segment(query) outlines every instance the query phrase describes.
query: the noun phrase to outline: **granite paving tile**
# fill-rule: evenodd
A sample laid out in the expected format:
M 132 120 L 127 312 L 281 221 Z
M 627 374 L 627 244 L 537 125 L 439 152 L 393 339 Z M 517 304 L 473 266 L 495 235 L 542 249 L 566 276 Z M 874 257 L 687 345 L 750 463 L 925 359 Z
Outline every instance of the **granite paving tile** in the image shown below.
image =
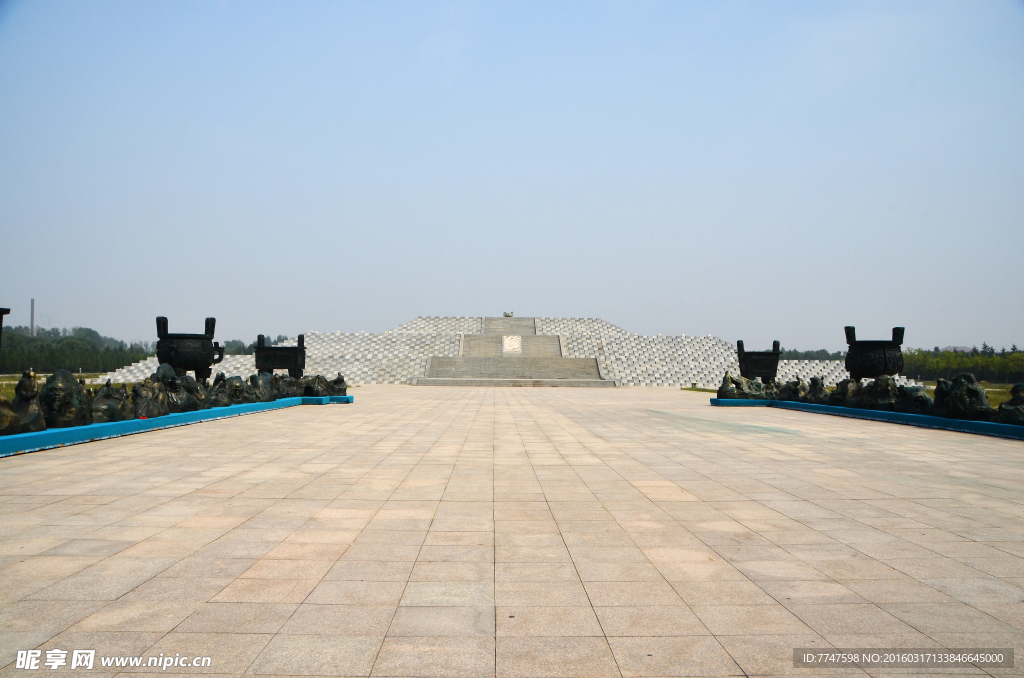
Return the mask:
M 495 608 L 491 606 L 475 606 L 471 607 L 447 606 L 434 607 L 424 606 L 400 606 L 397 610 L 387 632 L 388 636 L 420 636 L 424 637 L 463 636 L 485 636 L 491 639 L 495 634 Z
M 291 603 L 227 603 L 209 602 L 201 606 L 174 629 L 179 632 L 202 633 L 269 634 L 277 633 L 299 606 Z
M 607 640 L 603 637 L 503 637 L 497 637 L 496 650 L 496 676 L 503 678 L 613 678 L 621 675 Z
M 370 636 L 347 636 L 278 634 L 271 639 L 247 668 L 246 673 L 257 675 L 305 675 L 328 676 L 368 676 L 382 642 L 382 638 Z
M 604 632 L 598 621 L 593 608 L 589 606 L 581 607 L 542 607 L 511 606 L 497 608 L 496 613 L 497 636 L 528 636 L 547 637 L 570 636 L 604 636 Z
M 473 678 L 480 676 L 495 675 L 495 638 L 491 636 L 389 636 L 384 641 L 370 675 L 386 677 L 413 676 L 442 676 L 454 678 Z

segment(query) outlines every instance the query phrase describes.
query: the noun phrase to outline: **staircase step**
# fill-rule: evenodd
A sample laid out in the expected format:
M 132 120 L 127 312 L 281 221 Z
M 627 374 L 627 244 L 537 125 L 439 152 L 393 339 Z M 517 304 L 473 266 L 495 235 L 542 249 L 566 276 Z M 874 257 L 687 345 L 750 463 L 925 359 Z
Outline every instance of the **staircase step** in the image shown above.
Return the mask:
M 558 336 L 544 335 L 526 335 L 521 337 L 522 345 L 522 357 L 561 357 L 561 348 Z
M 528 357 L 431 357 L 427 377 L 434 378 L 505 379 L 584 379 L 601 380 L 596 358 Z
M 520 336 L 536 334 L 535 318 L 516 318 L 494 317 L 485 317 L 483 320 L 483 334 L 516 335 Z
M 489 387 L 614 387 L 618 385 L 615 381 L 596 379 L 521 379 L 467 378 L 445 378 L 419 377 L 412 380 L 413 385 L 438 386 L 466 386 Z
M 504 357 L 561 357 L 561 348 L 558 336 L 519 335 L 521 339 L 521 352 L 516 354 L 508 354 Z M 502 335 L 463 335 L 462 357 L 502 357 Z
M 463 336 L 462 341 L 462 357 L 502 357 L 502 335 L 485 335 L 481 334 L 475 335 L 468 334 Z

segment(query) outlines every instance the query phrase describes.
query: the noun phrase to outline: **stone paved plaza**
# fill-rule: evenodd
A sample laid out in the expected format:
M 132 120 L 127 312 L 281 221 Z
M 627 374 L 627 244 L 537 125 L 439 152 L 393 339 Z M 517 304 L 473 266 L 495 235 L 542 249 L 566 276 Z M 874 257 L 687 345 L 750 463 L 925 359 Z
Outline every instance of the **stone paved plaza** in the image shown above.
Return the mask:
M 1024 446 L 1022 442 L 767 408 L 711 408 L 706 394 L 665 389 L 519 389 L 368 386 L 355 389 L 356 404 L 297 407 L 0 460 L 0 659 L 4 675 L 113 675 L 124 669 L 100 667 L 100 656 L 210 656 L 210 667 L 147 669 L 155 675 L 190 673 L 365 676 L 463 676 L 914 675 L 913 671 L 810 670 L 792 668 L 793 647 L 1014 647 L 1024 664 Z M 95 669 L 15 669 L 16 650 L 96 649 Z M 1018 669 L 990 669 L 993 675 L 1021 675 Z

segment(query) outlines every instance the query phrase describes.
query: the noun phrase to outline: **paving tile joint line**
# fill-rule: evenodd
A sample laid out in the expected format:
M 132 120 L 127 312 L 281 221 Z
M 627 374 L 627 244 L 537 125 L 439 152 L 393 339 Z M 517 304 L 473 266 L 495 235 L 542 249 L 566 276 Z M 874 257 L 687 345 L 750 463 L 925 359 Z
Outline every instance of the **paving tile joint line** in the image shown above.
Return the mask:
M 86 426 L 64 428 L 0 437 L 0 458 L 72 445 L 114 438 L 152 431 L 303 405 L 322 405 L 336 403 L 352 403 L 355 396 L 327 396 L 323 397 L 302 397 L 284 398 L 273 402 L 242 404 L 191 412 L 169 414 L 162 417 L 93 424 Z
M 892 423 L 1013 439 L 1024 440 L 1024 426 L 987 422 L 952 419 L 934 416 L 844 407 L 786 401 L 763 400 L 724 399 L 710 398 L 711 405 L 719 407 L 770 407 L 843 417 Z

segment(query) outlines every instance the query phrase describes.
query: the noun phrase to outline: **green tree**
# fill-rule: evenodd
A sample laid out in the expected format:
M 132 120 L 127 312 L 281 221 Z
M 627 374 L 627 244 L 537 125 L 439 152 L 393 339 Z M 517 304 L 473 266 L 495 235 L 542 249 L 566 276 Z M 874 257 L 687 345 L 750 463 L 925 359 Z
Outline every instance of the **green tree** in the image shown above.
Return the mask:
M 71 330 L 55 328 L 46 329 L 38 328 L 35 336 L 31 336 L 30 329 L 21 325 L 4 332 L 3 348 L 0 352 L 0 373 L 17 374 L 29 368 L 42 372 L 51 372 L 57 369 L 66 369 L 73 372 L 108 372 L 145 359 L 153 353 L 141 344 L 129 347 L 123 342 L 102 335 L 88 328 L 75 328 Z
M 255 348 L 255 342 L 247 345 L 244 341 L 236 339 L 225 341 L 224 347 L 226 355 L 250 355 L 254 354 Z

